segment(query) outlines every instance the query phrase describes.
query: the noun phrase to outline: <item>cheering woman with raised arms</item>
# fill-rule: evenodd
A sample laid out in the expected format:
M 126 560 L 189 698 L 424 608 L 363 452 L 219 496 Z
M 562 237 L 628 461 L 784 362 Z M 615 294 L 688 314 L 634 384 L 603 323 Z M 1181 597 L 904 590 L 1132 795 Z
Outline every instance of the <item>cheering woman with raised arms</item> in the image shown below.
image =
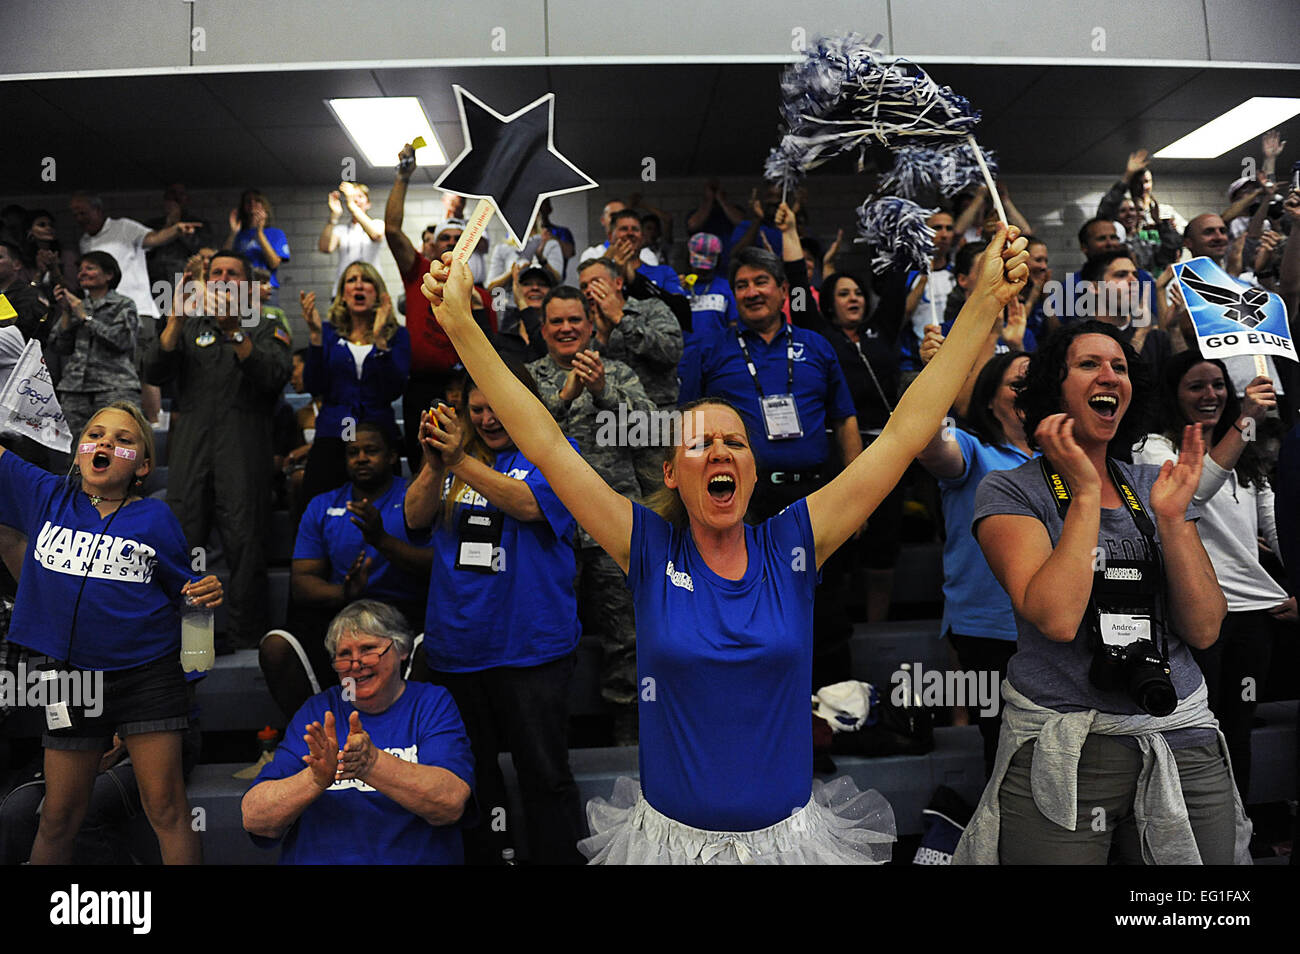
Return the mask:
M 660 515 L 612 491 L 570 445 L 547 411 L 504 366 L 470 315 L 471 276 L 464 264 L 433 263 L 423 288 L 468 370 L 519 448 L 540 469 L 565 505 L 627 574 L 637 609 L 641 793 L 615 790 L 615 805 L 594 801 L 588 809 L 593 835 L 579 846 L 594 863 L 858 863 L 887 861 L 893 836 L 893 812 L 877 792 L 858 793 L 846 778 L 814 791 L 809 724 L 813 597 L 818 569 L 865 521 L 939 426 L 1003 305 L 1017 294 L 1027 275 L 1025 241 L 1002 229 L 993 240 L 978 282 L 941 352 L 922 374 L 926 384 L 909 390 L 879 438 L 831 483 L 755 528 L 742 521 L 756 482 L 755 461 L 744 423 L 734 407 L 708 398 L 684 408 L 681 439 L 663 465 L 666 500 Z

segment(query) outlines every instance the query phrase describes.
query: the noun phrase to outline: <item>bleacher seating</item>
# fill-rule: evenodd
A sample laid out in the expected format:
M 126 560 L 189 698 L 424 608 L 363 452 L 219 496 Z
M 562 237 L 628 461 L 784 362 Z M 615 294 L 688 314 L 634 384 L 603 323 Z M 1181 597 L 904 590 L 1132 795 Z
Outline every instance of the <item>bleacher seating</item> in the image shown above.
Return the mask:
M 836 756 L 836 775 L 850 775 L 860 789 L 876 788 L 890 802 L 895 814 L 898 833 L 903 837 L 921 832 L 921 813 L 940 784 L 949 786 L 973 805 L 984 788 L 982 745 L 976 726 L 937 728 L 934 750 L 926 755 L 871 758 Z M 201 765 L 190 779 L 189 790 L 192 805 L 205 809 L 207 830 L 204 834 L 205 861 L 211 864 L 236 863 L 274 863 L 278 854 L 256 848 L 242 830 L 238 805 L 248 784 L 231 776 L 241 765 Z M 1251 804 L 1258 804 L 1295 797 L 1296 702 L 1262 704 L 1257 711 L 1266 724 L 1254 731 L 1252 738 L 1254 761 Z M 570 761 L 584 806 L 591 797 L 609 797 L 618 776 L 638 777 L 637 747 L 571 749 Z M 524 823 L 517 781 L 509 755 L 500 756 L 514 824 L 522 830 Z M 518 857 L 527 860 L 522 847 Z

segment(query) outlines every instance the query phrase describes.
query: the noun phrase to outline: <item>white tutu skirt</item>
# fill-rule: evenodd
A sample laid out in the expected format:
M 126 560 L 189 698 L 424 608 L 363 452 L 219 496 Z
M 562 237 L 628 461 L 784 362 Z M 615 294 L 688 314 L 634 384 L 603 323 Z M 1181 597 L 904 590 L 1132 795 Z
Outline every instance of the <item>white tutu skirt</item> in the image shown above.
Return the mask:
M 591 864 L 637 865 L 756 864 L 881 864 L 890 860 L 896 829 L 893 811 L 886 799 L 875 790 L 860 792 L 850 777 L 844 776 L 825 784 L 814 779 L 810 801 L 787 818 L 767 828 L 749 832 L 713 832 L 690 827 L 658 812 L 645 800 L 636 781 L 626 777 L 617 779 L 610 801 L 598 797 L 587 803 L 587 815 L 592 835 L 577 844 Z

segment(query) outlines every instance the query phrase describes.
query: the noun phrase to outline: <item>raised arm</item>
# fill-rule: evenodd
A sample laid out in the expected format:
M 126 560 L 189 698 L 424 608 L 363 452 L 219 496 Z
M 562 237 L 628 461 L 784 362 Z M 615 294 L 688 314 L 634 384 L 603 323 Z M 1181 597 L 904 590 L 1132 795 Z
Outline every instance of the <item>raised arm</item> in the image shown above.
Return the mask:
M 1017 295 L 1028 277 L 1026 243 L 1016 230 L 1000 226 L 982 260 L 977 283 L 951 330 L 945 345 L 919 376 L 920 386 L 907 389 L 879 438 L 836 478 L 808 498 L 808 509 L 816 544 L 819 566 L 866 520 L 901 477 L 909 463 L 927 446 L 949 408 L 1004 304 Z
M 404 217 L 404 204 L 410 176 L 414 166 L 409 170 L 403 172 L 400 166 L 386 202 L 384 217 L 384 233 L 389 248 L 396 262 L 400 275 L 407 275 L 417 260 L 416 250 L 402 229 Z M 408 142 L 399 153 L 399 159 L 414 159 L 414 149 Z
M 471 315 L 472 276 L 464 263 L 433 263 L 422 290 L 433 306 L 436 318 L 448 334 L 465 367 L 518 447 L 541 471 L 566 507 L 625 572 L 629 569 L 633 514 L 631 502 L 610 488 L 569 443 L 548 410 L 526 388 L 505 365 Z M 443 257 L 450 262 L 450 252 Z

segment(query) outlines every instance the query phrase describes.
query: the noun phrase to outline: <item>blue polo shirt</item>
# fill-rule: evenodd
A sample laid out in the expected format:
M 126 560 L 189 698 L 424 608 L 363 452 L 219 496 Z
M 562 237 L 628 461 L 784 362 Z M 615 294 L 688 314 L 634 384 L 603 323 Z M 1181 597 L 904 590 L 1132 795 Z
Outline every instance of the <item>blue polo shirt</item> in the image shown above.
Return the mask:
M 257 231 L 252 228 L 242 228 L 236 235 L 231 248 L 245 256 L 253 266 L 267 269 L 270 273 L 270 283 L 273 288 L 279 288 L 278 269 L 272 269 L 257 235 Z M 286 234 L 276 227 L 265 226 L 263 230 L 269 243 L 282 263 L 290 261 L 290 249 Z
M 940 632 L 946 634 L 949 628 L 960 635 L 1016 640 L 1017 631 L 1010 599 L 994 576 L 972 531 L 976 491 L 988 472 L 1015 469 L 1029 459 L 1019 450 L 1010 446 L 985 444 L 966 430 L 952 428 L 952 436 L 960 448 L 965 464 L 964 472 L 956 478 L 939 480 L 944 521 L 947 532 L 943 553 L 944 583 L 944 609 Z
M 423 601 L 428 591 L 428 579 L 414 576 L 392 565 L 384 556 L 366 543 L 346 506 L 354 497 L 354 486 L 349 483 L 310 500 L 301 519 L 292 559 L 325 559 L 329 561 L 329 583 L 342 584 L 347 572 L 362 551 L 374 561 L 362 597 L 384 601 L 393 600 L 407 602 Z M 430 543 L 412 541 L 405 524 L 403 503 L 408 483 L 405 478 L 395 476 L 390 487 L 382 496 L 371 501 L 379 512 L 385 532 L 401 541 L 427 547 Z
M 695 356 L 680 367 L 681 385 L 679 400 L 682 404 L 703 396 L 722 397 L 737 406 L 749 430 L 758 468 L 773 471 L 808 470 L 823 466 L 831 457 L 830 441 L 826 433 L 827 424 L 854 416 L 856 408 L 833 348 L 820 334 L 797 327 L 793 329 L 793 392 L 803 433 L 801 438 L 774 441 L 767 439 L 759 396 L 733 328 L 701 343 Z M 745 327 L 742 333 L 754 363 L 764 396 L 786 394 L 788 381 L 786 333 L 783 327 L 768 343 L 757 333 Z
M 434 826 L 359 779 L 336 781 L 307 808 L 285 834 L 280 864 L 463 864 L 462 832 L 458 825 Z M 361 713 L 361 728 L 370 736 L 372 745 L 402 760 L 442 768 L 474 788 L 473 756 L 462 720 L 451 695 L 445 689 L 425 683 L 408 681 L 403 692 L 389 708 L 378 714 Z M 303 738 L 306 725 L 324 721 L 326 711 L 333 711 L 339 749 L 345 747 L 353 704 L 343 699 L 341 686 L 335 686 L 309 699 L 293 716 L 272 761 L 264 765 L 251 786 L 294 776 L 303 770 L 308 747 Z M 254 835 L 254 843 L 269 848 L 275 841 Z
M 459 551 L 459 512 L 469 509 L 486 513 L 498 509 L 468 486 L 461 495 L 456 515 L 450 522 L 440 517 L 433 530 L 435 555 L 426 616 L 424 648 L 430 669 L 442 672 L 473 672 L 491 668 L 534 666 L 566 656 L 576 648 L 581 631 L 574 586 L 576 568 L 575 535 L 577 522 L 556 496 L 543 474 L 516 448 L 497 454 L 493 469 L 525 483 L 535 498 L 544 519 L 525 522 L 503 514 L 502 537 L 491 573 L 457 567 Z

